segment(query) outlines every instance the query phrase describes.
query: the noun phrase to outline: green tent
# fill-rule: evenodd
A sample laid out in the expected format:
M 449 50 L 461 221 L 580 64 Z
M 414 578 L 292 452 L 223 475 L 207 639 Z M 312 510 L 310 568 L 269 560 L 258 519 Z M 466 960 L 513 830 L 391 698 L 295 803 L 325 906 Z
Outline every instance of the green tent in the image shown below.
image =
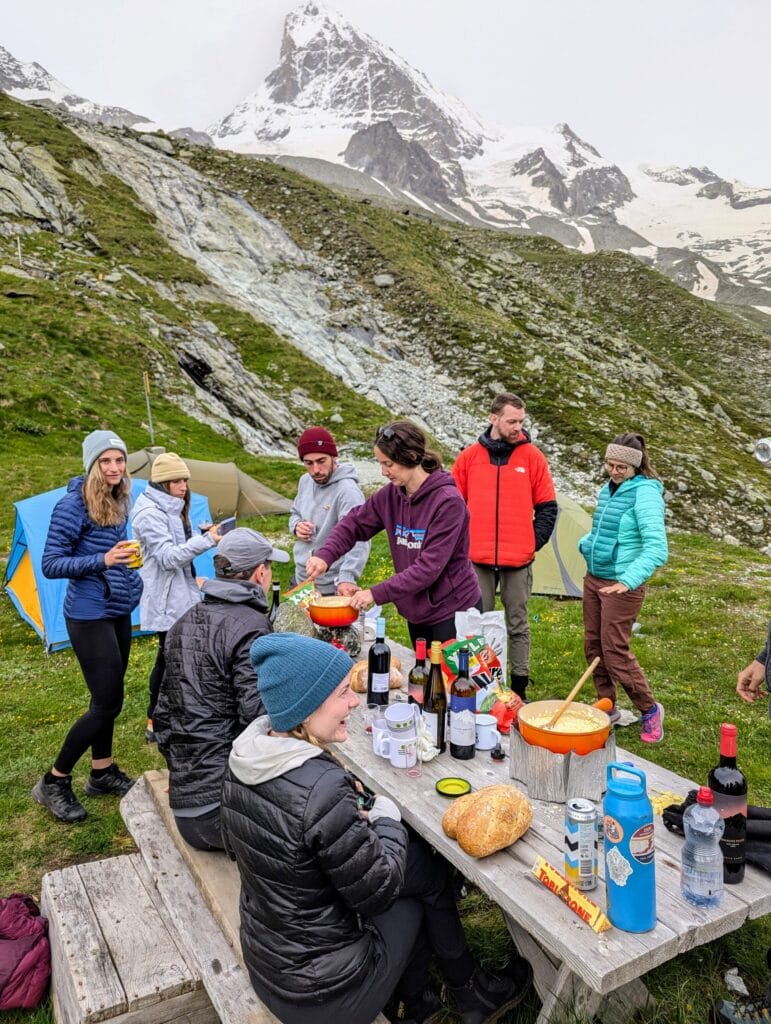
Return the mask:
M 183 457 L 191 473 L 190 484 L 191 490 L 208 498 L 211 513 L 215 521 L 230 516 L 251 516 L 259 514 L 288 513 L 291 508 L 291 501 L 243 472 L 233 463 L 222 463 L 192 459 Z M 127 461 L 128 470 L 133 478 L 149 479 L 153 460 L 167 449 L 155 445 L 129 454 Z
M 532 593 L 553 596 L 582 597 L 583 577 L 586 571 L 586 562 L 577 547 L 579 539 L 590 531 L 592 520 L 590 515 L 576 502 L 564 495 L 557 494 L 558 516 L 554 531 L 548 543 L 537 553 L 534 564 Z

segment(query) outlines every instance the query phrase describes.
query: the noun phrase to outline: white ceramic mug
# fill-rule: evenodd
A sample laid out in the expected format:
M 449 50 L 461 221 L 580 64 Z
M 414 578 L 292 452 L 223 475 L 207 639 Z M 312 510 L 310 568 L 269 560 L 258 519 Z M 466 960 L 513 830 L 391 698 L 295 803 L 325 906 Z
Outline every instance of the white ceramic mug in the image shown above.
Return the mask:
M 476 749 L 483 750 L 489 750 L 494 748 L 499 740 L 499 736 L 497 728 L 497 720 L 493 715 L 482 713 L 475 715 L 476 744 L 475 742 Z
M 373 719 L 371 728 L 373 751 L 377 756 L 384 757 L 388 757 L 388 750 L 383 748 L 383 742 L 389 736 L 384 717 Z
M 391 736 L 414 739 L 417 734 L 416 730 L 420 717 L 420 707 L 414 704 L 404 703 L 395 703 L 387 706 L 385 710 L 385 722 Z
M 404 732 L 397 736 L 387 732 L 378 740 L 378 752 L 381 756 L 388 757 L 392 766 L 398 768 L 411 769 L 417 764 L 417 738 L 414 732 L 410 734 Z

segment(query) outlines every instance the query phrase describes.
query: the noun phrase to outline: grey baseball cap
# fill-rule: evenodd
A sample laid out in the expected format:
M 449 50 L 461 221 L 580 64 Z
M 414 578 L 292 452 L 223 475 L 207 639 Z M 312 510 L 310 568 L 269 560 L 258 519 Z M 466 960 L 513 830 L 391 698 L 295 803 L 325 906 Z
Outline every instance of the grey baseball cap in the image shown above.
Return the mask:
M 267 539 L 260 533 L 250 528 L 241 527 L 233 530 L 225 535 L 217 546 L 216 553 L 228 559 L 232 572 L 240 572 L 253 569 L 258 565 L 268 561 L 284 563 L 289 562 L 290 557 L 288 553 L 273 547 Z

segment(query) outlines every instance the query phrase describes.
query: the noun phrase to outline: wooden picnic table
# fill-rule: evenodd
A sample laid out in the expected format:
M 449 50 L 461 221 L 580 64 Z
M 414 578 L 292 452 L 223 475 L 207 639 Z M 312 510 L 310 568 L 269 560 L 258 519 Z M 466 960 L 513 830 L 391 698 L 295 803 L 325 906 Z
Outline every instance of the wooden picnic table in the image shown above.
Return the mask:
M 647 971 L 696 946 L 738 929 L 747 920 L 771 912 L 771 879 L 748 865 L 743 883 L 727 887 L 720 907 L 700 910 L 687 903 L 680 894 L 680 859 L 683 840 L 667 831 L 660 816 L 655 817 L 657 926 L 648 933 L 630 933 L 614 928 L 598 935 L 531 875 L 531 868 L 539 855 L 563 872 L 564 804 L 533 801 L 534 818 L 530 830 L 512 846 L 485 859 L 473 859 L 443 833 L 440 822 L 449 802 L 435 791 L 436 780 L 449 775 L 467 778 L 475 790 L 490 784 L 509 782 L 509 759 L 495 763 L 486 751 L 479 751 L 471 761 L 455 761 L 448 752 L 423 765 L 423 777 L 413 778 L 373 753 L 361 706 L 351 714 L 348 741 L 334 747 L 335 756 L 372 791 L 390 796 L 396 802 L 405 821 L 499 906 L 516 946 L 532 963 L 535 986 L 543 1004 L 536 1024 L 544 1024 L 557 1018 L 562 1003 L 573 1004 L 578 1010 L 607 1022 L 622 1022 L 651 997 L 640 978 Z M 682 797 L 696 784 L 620 748 L 617 760 L 629 761 L 645 772 L 649 794 L 673 792 Z M 600 852 L 600 885 L 588 895 L 606 909 L 602 848 Z

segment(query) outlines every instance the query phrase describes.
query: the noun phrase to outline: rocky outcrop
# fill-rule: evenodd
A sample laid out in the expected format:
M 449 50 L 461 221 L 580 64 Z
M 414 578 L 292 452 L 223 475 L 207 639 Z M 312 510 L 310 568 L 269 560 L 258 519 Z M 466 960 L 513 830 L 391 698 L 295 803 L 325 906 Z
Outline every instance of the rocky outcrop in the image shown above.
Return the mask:
M 344 158 L 347 164 L 387 183 L 420 195 L 441 201 L 449 199 L 441 167 L 418 142 L 404 140 L 390 121 L 377 123 L 354 134 L 346 147 Z M 455 191 L 463 190 L 463 176 L 458 167 L 459 180 L 455 181 Z

